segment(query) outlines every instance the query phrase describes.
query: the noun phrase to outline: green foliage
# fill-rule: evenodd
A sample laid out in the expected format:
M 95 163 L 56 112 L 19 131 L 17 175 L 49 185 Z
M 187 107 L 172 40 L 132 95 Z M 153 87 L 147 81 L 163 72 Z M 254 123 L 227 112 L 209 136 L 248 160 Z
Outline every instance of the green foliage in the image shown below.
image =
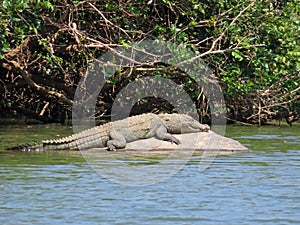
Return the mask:
M 228 54 L 223 58 L 212 57 L 213 60 L 218 60 L 218 63 L 227 62 L 222 64 L 222 71 L 219 75 L 221 80 L 224 84 L 224 94 L 231 96 L 245 94 L 265 88 L 277 82 L 283 76 L 287 74 L 293 74 L 299 69 L 300 59 L 300 53 L 299 32 L 295 32 L 300 29 L 299 6 L 298 1 L 286 1 L 286 5 L 280 3 L 275 1 L 257 1 L 247 14 L 244 15 L 242 20 L 231 26 L 225 20 L 224 24 L 230 34 L 227 44 L 240 43 L 240 46 L 247 46 L 251 44 L 260 44 L 261 46 L 250 49 L 241 49 L 235 50 Z M 295 85 L 290 85 L 289 88 L 291 90 L 295 89 Z M 240 11 L 240 8 L 236 8 L 231 11 L 237 10 Z
M 75 88 L 86 66 L 110 48 L 95 47 L 95 40 L 104 45 L 108 44 L 112 46 L 121 45 L 128 48 L 135 42 L 146 39 L 155 39 L 167 41 L 174 43 L 179 47 L 173 50 L 170 44 L 170 51 L 176 51 L 176 55 L 183 60 L 187 59 L 185 48 L 189 48 L 198 55 L 202 54 L 211 50 L 217 52 L 207 54 L 202 58 L 214 71 L 223 89 L 228 105 L 236 104 L 236 100 L 241 102 L 238 107 L 250 99 L 254 99 L 257 93 L 262 92 L 279 83 L 278 101 L 284 102 L 290 100 L 282 97 L 292 93 L 292 97 L 299 94 L 300 48 L 299 37 L 300 23 L 299 12 L 300 8 L 298 0 L 287 0 L 283 1 L 273 0 L 264 1 L 254 0 L 162 0 L 150 1 L 134 0 L 125 2 L 115 0 L 89 1 L 75 0 L 71 1 L 55 0 L 2 0 L 0 8 L 0 61 L 4 55 L 18 46 L 28 37 L 35 37 L 36 42 L 31 46 L 29 60 L 36 62 L 29 66 L 30 72 L 41 77 L 49 79 L 57 79 L 67 87 Z M 180 79 L 176 77 L 180 73 L 172 73 L 177 69 L 173 67 L 169 74 L 155 73 L 154 75 L 167 77 L 174 80 L 183 85 L 196 102 L 198 96 L 197 89 L 192 81 L 198 74 L 190 74 L 192 79 L 187 79 L 182 75 Z M 118 89 L 119 79 L 112 78 L 111 82 L 112 90 Z M 114 94 L 100 97 L 106 101 L 113 101 Z M 137 77 L 146 74 L 131 74 L 127 81 L 133 80 Z M 6 105 L 14 101 L 13 97 L 0 105 Z M 297 104 L 297 99 L 288 104 Z M 76 30 L 71 27 L 76 24 Z
M 17 46 L 24 41 L 25 37 L 32 35 L 38 35 L 41 29 L 42 25 L 42 18 L 38 16 L 44 11 L 42 10 L 51 11 L 55 9 L 51 2 L 47 1 L 35 0 L 3 0 L 0 6 L 0 39 L 1 43 L 0 50 L 0 58 L 3 58 L 4 52 L 8 50 Z

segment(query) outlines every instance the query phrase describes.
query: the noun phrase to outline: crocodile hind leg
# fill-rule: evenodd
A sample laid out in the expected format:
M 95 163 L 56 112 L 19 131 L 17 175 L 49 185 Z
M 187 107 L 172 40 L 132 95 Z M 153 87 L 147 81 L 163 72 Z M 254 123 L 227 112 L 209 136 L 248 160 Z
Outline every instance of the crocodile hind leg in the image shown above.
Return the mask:
M 126 146 L 126 139 L 123 135 L 115 131 L 110 133 L 110 140 L 107 141 L 107 146 L 109 151 L 116 151 L 116 149 L 125 148 Z
M 169 133 L 167 132 L 167 128 L 164 126 L 162 125 L 158 127 L 156 133 L 156 137 L 161 140 L 170 141 L 171 143 L 180 144 L 180 141 Z

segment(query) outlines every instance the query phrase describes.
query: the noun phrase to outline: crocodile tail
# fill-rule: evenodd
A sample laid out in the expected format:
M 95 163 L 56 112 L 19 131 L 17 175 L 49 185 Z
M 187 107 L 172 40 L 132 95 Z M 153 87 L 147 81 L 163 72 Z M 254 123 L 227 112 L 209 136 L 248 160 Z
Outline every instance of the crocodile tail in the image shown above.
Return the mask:
M 59 139 L 56 139 L 46 140 L 42 142 L 43 149 L 46 150 L 78 150 L 76 143 L 76 139 L 75 139 L 74 135 L 73 135 Z
M 31 142 L 33 143 L 28 143 L 24 144 L 11 147 L 5 148 L 5 150 L 23 151 L 41 151 L 43 150 L 43 146 L 41 142 Z

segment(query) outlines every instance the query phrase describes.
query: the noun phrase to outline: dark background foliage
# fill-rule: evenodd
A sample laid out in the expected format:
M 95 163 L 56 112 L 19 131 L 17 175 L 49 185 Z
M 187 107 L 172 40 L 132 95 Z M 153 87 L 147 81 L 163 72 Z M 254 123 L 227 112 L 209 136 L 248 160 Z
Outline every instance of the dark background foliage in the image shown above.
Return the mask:
M 199 55 L 214 72 L 222 88 L 226 101 L 228 122 L 254 123 L 263 124 L 273 119 L 285 119 L 290 124 L 299 119 L 300 109 L 300 90 L 299 86 L 300 54 L 299 36 L 300 26 L 299 5 L 297 0 L 278 1 L 274 0 L 263 1 L 255 0 L 211 0 L 207 1 L 193 0 L 184 1 L 180 0 L 118 1 L 89 0 L 85 1 L 56 0 L 52 1 L 34 0 L 2 0 L 0 8 L 0 115 L 34 118 L 44 122 L 63 122 L 70 117 L 73 98 L 78 82 L 84 75 L 89 64 L 109 50 L 119 46 L 128 46 L 132 43 L 146 39 L 158 39 L 185 46 Z M 109 116 L 112 104 L 118 92 L 130 82 L 138 78 L 148 76 L 159 76 L 168 78 L 179 84 L 183 85 L 197 106 L 201 120 L 210 122 L 209 111 L 206 98 L 200 95 L 202 87 L 197 87 L 192 76 L 188 77 L 181 71 L 173 72 L 161 70 L 166 66 L 161 64 L 138 65 L 132 70 L 125 68 L 108 81 L 99 96 L 97 103 L 97 117 Z M 137 102 L 131 114 L 136 114 L 148 111 L 173 111 L 172 106 L 161 99 L 154 97 Z

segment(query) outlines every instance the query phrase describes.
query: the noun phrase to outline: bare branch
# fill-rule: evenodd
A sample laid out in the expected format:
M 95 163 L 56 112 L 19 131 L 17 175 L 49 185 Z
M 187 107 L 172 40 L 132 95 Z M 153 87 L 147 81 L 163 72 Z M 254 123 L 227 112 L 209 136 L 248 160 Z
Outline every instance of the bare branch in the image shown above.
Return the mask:
M 89 2 L 88 4 L 98 13 L 102 16 L 101 17 L 105 20 L 105 23 L 109 24 L 115 27 L 123 32 L 127 37 L 131 39 L 131 38 L 124 29 L 119 26 L 116 25 L 106 18 L 101 11 L 96 8 L 93 4 Z
M 27 83 L 27 84 L 35 90 L 43 95 L 49 96 L 53 96 L 57 98 L 63 102 L 69 105 L 73 105 L 73 101 L 67 98 L 64 94 L 53 91 L 48 89 L 44 87 L 39 85 L 33 81 L 30 77 L 31 75 L 25 70 L 24 70 L 18 62 L 12 60 L 12 61 L 6 59 L 7 63 L 11 65 L 20 73 L 23 78 Z M 9 69 L 8 67 L 7 69 Z
M 209 50 L 203 53 L 192 58 L 181 62 L 180 64 L 183 64 L 188 62 L 192 60 L 193 61 L 203 57 L 210 54 L 217 54 L 232 51 L 239 49 L 251 48 L 252 47 L 265 46 L 261 44 L 256 44 L 243 47 L 236 46 L 236 47 L 231 48 L 214 50 L 218 42 L 221 41 L 225 34 L 228 30 L 238 19 L 238 18 L 242 16 L 244 12 L 248 10 L 249 8 L 253 6 L 256 0 L 255 0 L 241 11 L 240 12 L 231 22 L 227 28 L 213 41 L 211 46 Z

